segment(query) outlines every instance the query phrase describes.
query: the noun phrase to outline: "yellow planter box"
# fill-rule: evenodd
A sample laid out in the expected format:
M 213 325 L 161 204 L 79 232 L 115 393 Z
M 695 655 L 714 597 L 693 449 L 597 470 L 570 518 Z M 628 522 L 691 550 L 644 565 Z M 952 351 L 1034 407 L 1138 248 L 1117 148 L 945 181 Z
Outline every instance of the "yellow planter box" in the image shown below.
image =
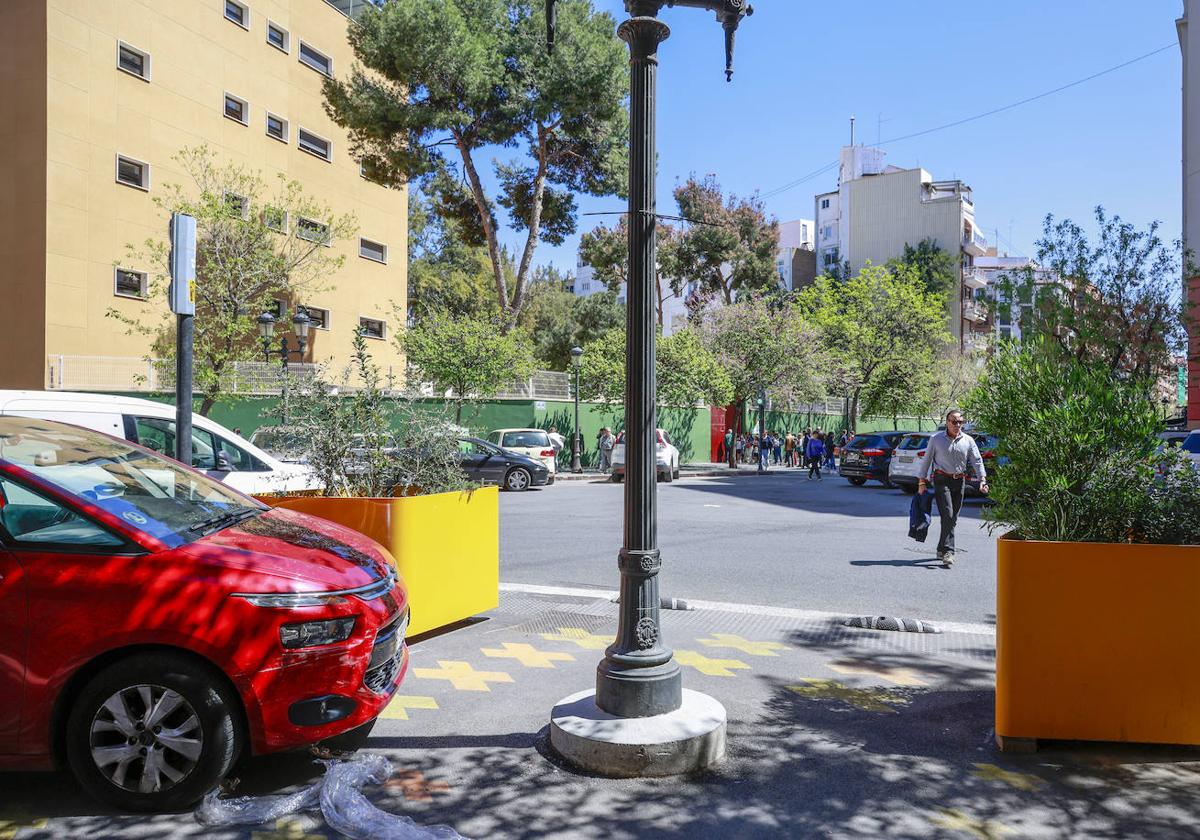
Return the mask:
M 1001 740 L 1046 739 L 1115 741 L 1200 745 L 1200 669 L 1195 662 L 1200 640 L 1200 546 L 1176 546 L 1022 541 L 1005 537 L 997 542 L 997 606 L 996 733 Z
M 321 517 L 360 532 L 385 546 L 397 560 L 398 570 L 408 590 L 413 617 L 406 634 L 410 637 L 455 623 L 498 606 L 499 561 L 498 487 L 486 487 L 468 492 L 380 498 L 264 497 L 264 503 Z

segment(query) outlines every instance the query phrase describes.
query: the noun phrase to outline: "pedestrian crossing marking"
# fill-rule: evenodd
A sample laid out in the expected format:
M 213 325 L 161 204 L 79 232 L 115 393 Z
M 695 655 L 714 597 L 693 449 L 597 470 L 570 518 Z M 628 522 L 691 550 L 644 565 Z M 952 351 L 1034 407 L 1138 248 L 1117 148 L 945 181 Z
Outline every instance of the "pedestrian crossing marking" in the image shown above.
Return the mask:
M 698 639 L 699 643 L 708 647 L 717 648 L 731 648 L 753 656 L 766 656 L 775 657 L 779 655 L 776 651 L 791 649 L 786 645 L 777 642 L 763 641 L 752 641 L 735 634 L 713 633 L 712 638 Z
M 833 663 L 827 663 L 827 667 L 840 674 L 852 676 L 856 675 L 875 676 L 899 686 L 914 687 L 928 686 L 927 682 L 918 677 L 913 671 L 903 668 L 883 666 L 875 666 L 863 663 L 851 662 L 837 662 Z
M 789 690 L 797 694 L 814 699 L 839 701 L 866 711 L 885 713 L 898 713 L 891 703 L 904 701 L 893 696 L 887 689 L 871 688 L 850 688 L 839 682 L 832 680 L 809 678 L 804 678 L 805 686 L 797 685 L 784 686 Z
M 504 658 L 515 659 L 526 667 L 546 669 L 556 667 L 554 661 L 575 661 L 575 657 L 570 654 L 558 652 L 546 652 L 540 651 L 528 644 L 514 643 L 502 643 L 502 649 L 486 648 L 480 650 L 484 655 L 493 658 Z
M 432 801 L 434 793 L 449 793 L 450 785 L 443 781 L 428 781 L 420 770 L 402 770 L 397 773 L 383 785 L 386 789 L 399 791 L 404 798 L 410 801 L 425 802 Z
M 975 763 L 976 770 L 972 771 L 972 775 L 984 780 L 1002 782 L 1020 790 L 1029 791 L 1034 791 L 1041 785 L 1045 784 L 1045 780 L 1035 775 L 1019 773 L 1005 770 L 994 764 Z
M 555 641 L 570 642 L 585 650 L 603 650 L 613 643 L 615 637 L 595 635 L 582 628 L 564 627 L 558 627 L 558 633 L 540 633 L 541 638 L 548 641 Z
M 295 817 L 285 817 L 276 820 L 274 831 L 255 831 L 251 833 L 251 840 L 328 840 L 325 833 L 313 834 L 307 833 L 305 820 Z
M 439 668 L 416 668 L 412 671 L 417 678 L 447 680 L 458 691 L 490 691 L 489 682 L 506 683 L 514 683 L 513 677 L 503 672 L 476 671 L 469 663 L 460 661 L 446 661 L 438 660 Z
M 939 809 L 939 816 L 929 818 L 933 824 L 949 830 L 962 832 L 983 840 L 995 840 L 1003 835 L 1014 834 L 1013 830 L 1002 824 L 994 821 L 982 821 L 974 818 L 957 809 Z
M 48 819 L 34 817 L 26 811 L 18 807 L 0 814 L 0 840 L 12 840 L 24 828 L 30 828 L 36 830 L 45 828 L 48 823 Z
M 700 653 L 695 651 L 676 649 L 674 653 L 674 659 L 682 665 L 695 668 L 703 674 L 711 676 L 731 677 L 735 675 L 731 669 L 750 669 L 749 665 L 738 660 L 728 659 L 711 659 Z
M 408 710 L 437 710 L 439 707 L 434 697 L 395 695 L 380 715 L 381 718 L 395 720 L 409 720 Z

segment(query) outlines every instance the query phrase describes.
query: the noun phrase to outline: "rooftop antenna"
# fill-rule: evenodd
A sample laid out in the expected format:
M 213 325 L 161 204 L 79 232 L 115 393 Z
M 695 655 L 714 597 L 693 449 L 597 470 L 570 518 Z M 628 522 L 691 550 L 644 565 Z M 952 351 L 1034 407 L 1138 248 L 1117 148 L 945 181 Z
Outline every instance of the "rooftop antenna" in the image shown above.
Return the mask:
M 852 115 L 850 118 L 850 145 L 852 148 L 855 144 L 855 117 Z

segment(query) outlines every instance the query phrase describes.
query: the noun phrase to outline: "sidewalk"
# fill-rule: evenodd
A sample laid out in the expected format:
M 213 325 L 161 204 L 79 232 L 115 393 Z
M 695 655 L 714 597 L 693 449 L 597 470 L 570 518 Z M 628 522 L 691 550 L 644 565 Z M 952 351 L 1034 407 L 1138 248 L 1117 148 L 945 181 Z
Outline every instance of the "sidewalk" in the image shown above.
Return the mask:
M 721 700 L 728 712 L 728 756 L 718 767 L 686 779 L 610 780 L 576 774 L 546 751 L 548 711 L 562 696 L 594 685 L 595 670 L 614 629 L 617 609 L 607 592 L 504 585 L 499 608 L 483 619 L 413 644 L 411 670 L 366 747 L 395 761 L 397 773 L 386 786 L 365 790 L 375 804 L 425 825 L 447 823 L 471 838 L 645 838 L 1080 837 L 1196 837 L 1200 751 L 1076 744 L 1047 745 L 1036 755 L 1000 755 L 992 741 L 994 635 L 986 625 L 945 625 L 938 635 L 852 629 L 831 614 L 706 603 L 692 611 L 663 610 L 663 634 L 684 669 L 684 684 Z M 294 817 L 256 830 L 206 831 L 188 816 L 113 816 L 82 796 L 69 776 L 7 776 L 0 806 L 0 837 L 185 837 L 312 840 L 334 836 L 317 815 Z M 245 768 L 238 793 L 274 793 L 320 774 L 306 756 L 290 755 L 255 761 Z M 17 832 L 6 833 L 4 820 L 16 817 Z
M 680 478 L 744 476 L 758 474 L 757 464 L 739 464 L 736 469 L 732 469 L 725 463 L 713 462 L 711 463 L 689 463 L 680 465 Z M 573 474 L 568 471 L 561 471 L 556 474 L 555 482 L 572 481 L 610 481 L 612 477 L 594 470 L 586 470 L 581 474 Z M 783 472 L 789 469 L 797 471 L 802 468 L 785 468 L 781 466 L 768 467 L 767 473 Z M 831 472 L 825 472 L 826 477 L 830 476 Z

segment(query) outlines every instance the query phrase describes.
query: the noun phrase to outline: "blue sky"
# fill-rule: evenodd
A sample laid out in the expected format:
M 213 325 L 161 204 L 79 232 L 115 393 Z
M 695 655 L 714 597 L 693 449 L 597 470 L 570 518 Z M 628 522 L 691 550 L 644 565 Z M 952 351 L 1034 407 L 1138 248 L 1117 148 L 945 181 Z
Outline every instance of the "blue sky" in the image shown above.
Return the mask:
M 904 2 L 808 2 L 804 0 L 756 0 L 756 12 L 739 30 L 734 83 L 724 83 L 722 31 L 710 13 L 688 8 L 664 8 L 661 16 L 672 28 L 672 37 L 659 49 L 659 212 L 674 213 L 671 187 L 690 173 L 716 173 L 725 189 L 740 194 L 771 191 L 836 160 L 839 147 L 848 142 L 850 115 L 857 116 L 857 139 L 872 145 L 881 138 L 890 164 L 923 167 L 939 179 L 962 178 L 975 190 L 976 214 L 991 241 L 999 227 L 1002 249 L 1031 255 L 1046 212 L 1088 223 L 1096 203 L 1141 226 L 1157 218 L 1170 239 L 1180 234 L 1180 54 L 1176 47 L 1103 77 L 1005 113 L 920 138 L 889 144 L 887 140 L 983 112 L 1076 80 L 1176 41 L 1174 20 L 1183 13 L 1181 0 L 1009 0 L 984 4 L 927 0 Z M 767 210 L 782 221 L 812 216 L 813 195 L 836 187 L 836 172 L 830 172 L 766 200 Z M 574 269 L 578 235 L 559 248 L 539 244 L 536 262 Z M 621 200 L 580 197 L 580 211 L 622 210 Z M 593 0 L 596 7 L 625 19 L 622 0 Z M 602 220 L 583 216 L 579 229 L 587 230 Z

